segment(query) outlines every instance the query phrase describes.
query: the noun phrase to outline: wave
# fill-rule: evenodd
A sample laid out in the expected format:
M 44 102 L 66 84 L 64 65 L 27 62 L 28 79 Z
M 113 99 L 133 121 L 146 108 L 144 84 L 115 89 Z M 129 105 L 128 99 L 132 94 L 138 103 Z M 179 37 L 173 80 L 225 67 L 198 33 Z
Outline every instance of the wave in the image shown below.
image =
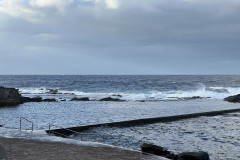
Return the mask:
M 19 88 L 19 92 L 28 96 L 37 96 L 35 95 L 42 96 L 40 95 L 49 96 L 57 96 L 59 97 L 66 96 L 75 97 L 73 96 L 82 97 L 88 97 L 91 99 L 96 100 L 107 97 L 111 97 L 118 98 L 123 100 L 132 101 L 140 101 L 169 100 L 174 100 L 185 99 L 193 97 L 198 97 L 216 99 L 223 99 L 228 96 L 235 95 L 240 93 L 240 88 L 226 87 L 206 87 L 202 85 L 198 89 L 192 90 L 180 90 L 158 91 L 156 90 L 152 91 L 148 91 L 142 92 L 141 91 L 130 93 L 132 92 L 85 92 L 76 90 L 72 91 L 63 90 L 56 88 L 47 88 L 43 87 L 37 88 Z

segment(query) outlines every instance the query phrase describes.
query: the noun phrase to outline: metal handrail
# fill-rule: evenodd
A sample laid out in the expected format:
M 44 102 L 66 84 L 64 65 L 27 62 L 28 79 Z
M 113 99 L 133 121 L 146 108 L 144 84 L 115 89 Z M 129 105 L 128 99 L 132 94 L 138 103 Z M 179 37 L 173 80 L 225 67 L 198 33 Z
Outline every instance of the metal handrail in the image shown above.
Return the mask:
M 54 126 L 59 128 L 60 129 L 66 130 L 74 133 L 75 134 L 79 134 L 81 136 L 81 140 L 82 140 L 82 136 L 85 135 L 99 135 L 103 137 L 104 140 L 105 138 L 105 136 L 112 136 L 110 135 L 105 134 L 93 133 L 83 133 L 79 132 L 69 129 L 60 127 L 56 125 L 50 124 L 49 125 L 49 133 L 52 133 L 57 134 L 64 137 L 70 137 L 68 136 L 57 132 L 51 131 L 51 126 Z
M 22 129 L 22 119 L 32 124 L 31 129 L 31 133 L 33 130 L 33 122 L 24 117 L 20 117 L 20 132 Z

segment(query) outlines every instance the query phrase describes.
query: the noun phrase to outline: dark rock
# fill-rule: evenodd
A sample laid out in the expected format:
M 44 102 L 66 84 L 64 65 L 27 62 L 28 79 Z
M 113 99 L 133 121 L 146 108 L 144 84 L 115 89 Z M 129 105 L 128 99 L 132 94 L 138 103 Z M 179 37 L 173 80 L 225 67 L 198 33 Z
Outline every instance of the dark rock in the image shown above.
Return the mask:
M 16 99 L 11 99 L 7 100 L 0 100 L 0 106 L 16 106 L 23 103 L 21 102 L 23 101 Z
M 75 97 L 70 100 L 71 101 L 89 101 L 91 100 L 87 97 L 77 98 L 79 97 Z
M 63 93 L 66 95 L 76 95 L 73 93 Z
M 4 126 L 0 124 L 0 127 L 2 127 Z
M 108 98 L 103 98 L 99 100 L 102 101 L 117 101 L 119 102 L 124 101 L 117 98 L 107 97 Z
M 184 152 L 182 153 L 181 153 L 177 155 L 178 159 L 176 160 L 180 159 L 187 160 L 210 160 L 209 155 L 208 153 L 204 152 Z
M 169 158 L 174 158 L 175 155 L 171 152 L 166 149 L 166 148 L 159 146 L 151 144 L 147 144 L 145 143 L 141 145 L 142 152 L 144 153 L 148 153 L 164 157 Z
M 28 97 L 22 97 L 22 101 L 25 103 L 26 102 L 41 102 L 44 100 L 40 97 L 38 96 L 36 97 L 32 97 L 34 98 Z
M 10 88 L 0 87 L 0 106 L 15 106 L 20 104 L 24 102 L 22 102 L 22 98 L 21 93 L 20 95 L 18 89 L 12 88 Z
M 58 94 L 59 93 L 58 89 L 50 89 L 48 93 L 47 91 L 47 94 Z
M 186 100 L 192 100 L 199 99 L 203 99 L 203 97 L 198 96 L 194 96 L 192 97 L 185 97 L 181 99 Z
M 0 87 L 0 106 L 15 106 L 23 103 L 30 102 L 56 102 L 56 99 L 44 99 L 44 100 L 40 97 L 32 97 L 34 98 L 28 97 L 24 97 L 19 93 L 18 89 L 12 88 L 8 88 Z M 53 93 L 52 94 L 56 92 L 56 90 L 51 92 Z
M 18 89 L 12 88 L 10 88 L 0 87 L 0 97 L 1 101 L 3 98 L 3 100 L 14 99 L 21 99 L 22 96 L 20 95 Z
M 118 94 L 114 94 L 111 96 L 122 97 L 122 95 Z
M 232 96 L 230 96 L 223 99 L 226 101 L 236 103 L 240 103 L 240 94 Z
M 57 100 L 53 98 L 51 99 L 44 99 L 41 101 L 46 102 L 56 102 Z

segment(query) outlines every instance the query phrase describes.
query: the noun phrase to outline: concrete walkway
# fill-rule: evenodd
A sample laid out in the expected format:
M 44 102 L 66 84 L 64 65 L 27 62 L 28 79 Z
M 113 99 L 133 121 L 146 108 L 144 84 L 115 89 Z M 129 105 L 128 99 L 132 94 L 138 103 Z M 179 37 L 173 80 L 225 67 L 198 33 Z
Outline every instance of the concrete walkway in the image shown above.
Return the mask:
M 7 160 L 6 151 L 5 153 L 5 149 L 1 144 L 0 147 L 0 160 Z
M 156 156 L 143 155 L 141 152 L 134 151 L 121 149 L 120 148 L 104 147 L 82 146 L 75 145 L 71 144 L 60 143 L 54 142 L 43 142 L 39 141 L 22 139 L 10 138 L 6 138 L 0 137 L 0 144 L 6 149 L 6 153 L 9 160 L 34 160 L 32 159 L 39 160 L 95 160 L 168 160 L 168 159 Z

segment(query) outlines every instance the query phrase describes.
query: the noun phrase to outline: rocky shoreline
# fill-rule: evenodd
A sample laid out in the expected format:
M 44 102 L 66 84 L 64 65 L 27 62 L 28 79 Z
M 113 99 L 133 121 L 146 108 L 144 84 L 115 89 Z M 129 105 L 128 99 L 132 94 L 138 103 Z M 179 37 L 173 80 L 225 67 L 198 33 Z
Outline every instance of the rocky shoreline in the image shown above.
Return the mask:
M 7 106 L 17 106 L 17 105 L 29 102 L 51 102 L 64 101 L 68 101 L 65 99 L 45 98 L 45 99 L 39 96 L 33 97 L 25 97 L 20 94 L 18 89 L 14 88 L 10 88 L 2 87 L 0 85 L 0 107 Z M 76 97 L 76 96 L 70 99 L 70 101 L 106 101 L 119 102 L 123 102 L 127 100 L 125 100 L 120 99 L 122 95 L 112 95 L 116 97 L 111 97 L 111 96 L 103 98 L 96 100 L 92 100 L 88 97 Z M 229 102 L 236 103 L 240 103 L 240 94 L 232 96 L 231 96 L 224 98 L 224 100 Z M 195 96 L 193 97 L 187 97 L 180 99 L 183 100 L 188 100 L 199 99 L 203 99 L 204 97 Z M 60 92 L 56 89 L 52 89 L 47 93 L 50 94 L 60 94 Z M 204 98 L 208 98 L 210 97 L 206 97 Z M 142 101 L 140 102 L 144 102 L 146 101 Z
M 19 93 L 18 89 L 12 88 L 10 88 L 0 87 L 0 107 L 5 106 L 17 106 L 17 105 L 29 102 L 54 102 L 57 100 L 53 99 L 44 99 L 40 97 L 32 97 L 34 98 L 28 97 L 24 97 Z
M 17 106 L 17 105 L 29 102 L 49 102 L 68 101 L 106 101 L 119 102 L 123 102 L 127 101 L 120 98 L 123 96 L 119 95 L 114 95 L 106 97 L 99 99 L 91 99 L 88 97 L 79 97 L 75 96 L 72 98 L 68 100 L 63 98 L 58 99 L 54 98 L 43 98 L 38 95 L 39 96 L 33 97 L 26 97 L 21 94 L 18 89 L 14 88 L 10 88 L 2 87 L 0 85 L 0 107 L 7 106 Z M 209 97 L 204 97 L 194 96 L 192 97 L 185 97 L 178 99 L 181 100 L 191 100 L 198 99 L 211 98 Z M 239 96 L 237 99 L 233 96 L 228 97 L 223 100 L 225 100 L 231 102 L 240 102 L 240 96 L 238 95 L 235 96 Z M 50 89 L 47 93 L 50 95 L 63 94 L 57 90 L 59 89 Z M 140 102 L 145 102 L 145 100 L 140 100 Z
M 43 98 L 38 96 L 36 97 L 25 97 L 20 94 L 18 89 L 14 88 L 10 88 L 2 87 L 0 85 L 0 107 L 7 106 L 17 106 L 17 105 L 29 102 L 57 102 L 58 100 L 54 98 L 49 98 L 43 99 Z M 107 97 L 99 100 L 100 101 L 111 101 L 120 102 L 125 101 L 118 98 Z M 89 101 L 91 100 L 87 97 L 83 97 L 79 98 L 78 97 L 74 97 L 69 101 Z M 57 94 L 58 92 L 58 90 L 55 90 L 51 91 L 51 94 Z M 63 101 L 67 101 L 64 99 L 60 100 Z

